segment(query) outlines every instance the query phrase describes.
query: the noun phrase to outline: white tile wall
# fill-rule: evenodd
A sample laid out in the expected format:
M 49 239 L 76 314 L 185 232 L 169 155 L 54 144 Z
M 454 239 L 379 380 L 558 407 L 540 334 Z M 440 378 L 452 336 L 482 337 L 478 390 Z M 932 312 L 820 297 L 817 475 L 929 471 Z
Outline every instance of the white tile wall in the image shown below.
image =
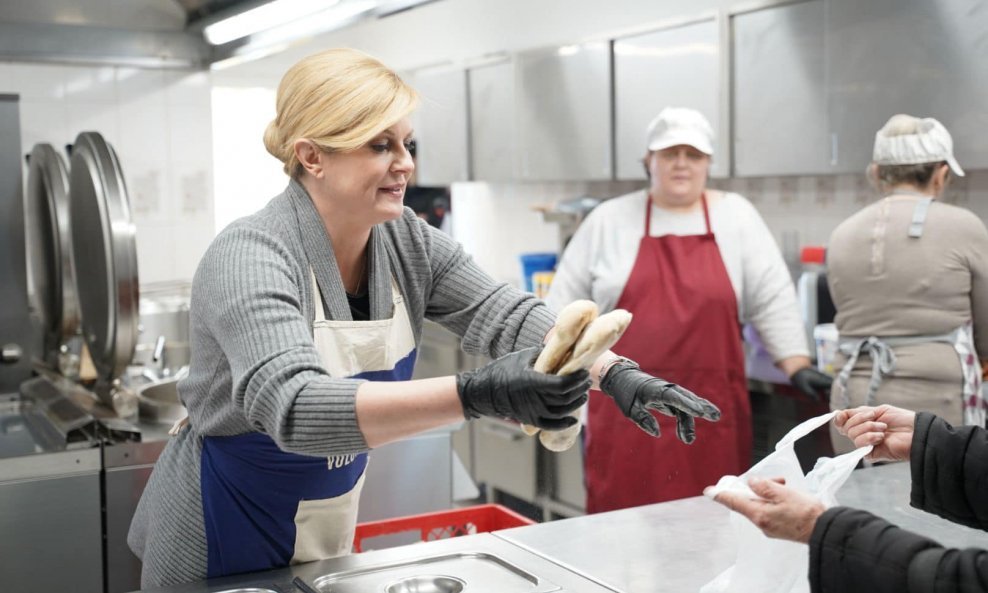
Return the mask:
M 536 251 L 558 251 L 558 226 L 540 221 L 541 217 L 531 212 L 531 207 L 536 204 L 587 195 L 598 197 L 613 197 L 641 187 L 639 182 L 588 183 L 514 184 L 460 183 L 452 186 L 453 234 L 485 269 L 501 280 L 519 284 L 522 277 L 518 257 L 521 253 Z M 809 245 L 826 245 L 832 230 L 846 218 L 874 200 L 877 196 L 863 174 L 857 175 L 750 178 L 710 180 L 710 187 L 741 193 L 754 204 L 773 233 L 788 263 L 796 268 L 801 247 Z M 970 209 L 988 223 L 988 170 L 968 171 L 965 178 L 955 178 L 945 197 L 945 201 Z
M 558 224 L 544 222 L 541 214 L 533 208 L 539 205 L 581 196 L 612 197 L 636 188 L 635 182 L 591 183 L 529 183 L 523 184 L 470 182 L 453 184 L 451 190 L 452 234 L 474 258 L 483 269 L 499 280 L 522 286 L 521 254 L 535 252 L 559 252 L 560 236 Z
M 22 152 L 26 154 L 37 143 L 46 141 L 62 151 L 81 131 L 98 131 L 114 146 L 124 171 L 137 232 L 138 265 L 141 283 L 191 279 L 199 259 L 214 235 L 213 192 L 212 174 L 211 75 L 204 71 L 181 71 L 102 66 L 86 67 L 0 62 L 0 93 L 20 94 Z
M 263 144 L 263 133 L 275 114 L 275 91 L 271 87 L 235 86 L 215 86 L 213 90 L 213 118 L 215 191 L 217 197 L 215 205 L 215 226 L 218 231 L 234 220 L 257 211 L 287 186 L 288 178 L 283 172 L 281 163 L 267 152 Z

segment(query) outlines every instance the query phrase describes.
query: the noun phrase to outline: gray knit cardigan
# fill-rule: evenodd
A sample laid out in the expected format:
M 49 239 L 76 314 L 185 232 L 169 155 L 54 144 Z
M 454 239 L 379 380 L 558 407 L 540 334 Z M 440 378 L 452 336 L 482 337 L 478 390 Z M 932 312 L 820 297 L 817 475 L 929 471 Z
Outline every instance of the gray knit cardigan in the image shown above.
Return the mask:
M 309 270 L 315 271 L 327 319 L 351 320 L 350 311 L 326 228 L 303 186 L 292 180 L 284 192 L 270 201 L 261 211 L 232 223 L 215 238 L 195 273 L 191 302 L 191 364 L 189 376 L 179 384 L 179 394 L 189 413 L 189 427 L 170 440 L 159 459 L 137 509 L 127 541 L 144 563 L 142 587 L 163 586 L 206 578 L 207 553 L 200 487 L 200 457 L 202 437 L 264 432 L 284 450 L 306 455 L 325 456 L 361 452 L 368 448 L 357 424 L 354 403 L 359 380 L 331 377 L 322 366 L 312 336 L 315 305 Z M 543 302 L 484 273 L 454 240 L 424 223 L 407 207 L 401 218 L 372 228 L 369 255 L 371 319 L 383 319 L 391 316 L 391 280 L 393 276 L 409 310 L 416 346 L 421 338 L 423 319 L 431 319 L 462 337 L 463 351 L 495 357 L 539 343 L 554 322 L 554 315 Z

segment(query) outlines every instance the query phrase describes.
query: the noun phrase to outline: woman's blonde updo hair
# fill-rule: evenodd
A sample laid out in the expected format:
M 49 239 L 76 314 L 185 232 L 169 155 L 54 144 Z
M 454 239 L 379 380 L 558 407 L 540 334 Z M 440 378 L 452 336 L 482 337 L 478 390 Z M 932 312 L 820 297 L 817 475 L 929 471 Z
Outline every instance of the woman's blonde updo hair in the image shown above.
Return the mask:
M 418 94 L 393 71 L 374 58 L 356 50 L 340 48 L 327 50 L 304 58 L 289 69 L 279 84 L 276 101 L 277 115 L 264 132 L 264 143 L 268 152 L 283 162 L 286 174 L 296 178 L 302 171 L 294 151 L 294 141 L 306 138 L 327 152 L 343 152 L 357 149 L 413 111 L 418 103 Z

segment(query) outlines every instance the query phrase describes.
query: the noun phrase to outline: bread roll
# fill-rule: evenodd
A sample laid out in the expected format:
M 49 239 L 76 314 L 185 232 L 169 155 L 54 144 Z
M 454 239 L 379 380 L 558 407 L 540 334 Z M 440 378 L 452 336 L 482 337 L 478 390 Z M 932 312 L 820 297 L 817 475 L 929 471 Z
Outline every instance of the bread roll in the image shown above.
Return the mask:
M 548 374 L 558 374 L 554 372 L 565 363 L 583 331 L 598 316 L 598 308 L 594 302 L 587 300 L 577 300 L 564 307 L 558 315 L 553 331 L 534 365 L 534 370 Z M 541 429 L 530 425 L 522 424 L 523 431 L 530 436 L 534 436 Z
M 557 372 L 569 358 L 570 354 L 584 331 L 598 316 L 598 307 L 594 302 L 587 300 L 577 300 L 564 307 L 558 315 L 553 332 L 534 365 L 534 370 L 548 374 L 562 374 Z
M 627 310 L 617 309 L 596 318 L 586 329 L 577 342 L 570 357 L 558 371 L 557 374 L 563 375 L 589 368 L 598 357 L 612 347 L 621 337 L 630 323 L 632 316 Z
M 628 311 L 618 309 L 602 315 L 594 320 L 585 330 L 574 347 L 571 356 L 559 370 L 557 374 L 567 374 L 591 367 L 598 357 L 611 348 L 620 338 L 630 323 L 632 316 Z M 579 421 L 569 428 L 558 431 L 541 431 L 540 441 L 548 450 L 559 452 L 567 450 L 574 445 L 581 429 L 581 408 L 570 414 Z

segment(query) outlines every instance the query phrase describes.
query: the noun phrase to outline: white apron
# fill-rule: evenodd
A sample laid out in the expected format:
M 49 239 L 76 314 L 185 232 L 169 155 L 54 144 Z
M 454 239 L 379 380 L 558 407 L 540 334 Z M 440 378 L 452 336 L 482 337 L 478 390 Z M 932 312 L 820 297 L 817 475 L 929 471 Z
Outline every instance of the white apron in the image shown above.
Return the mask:
M 207 548 L 207 572 L 208 578 L 261 570 L 344 555 L 351 551 L 368 452 L 320 458 L 282 451 L 268 435 L 258 432 L 226 437 L 203 436 L 201 484 Z M 327 321 L 317 283 L 310 270 L 316 312 L 313 327 L 314 342 L 323 365 L 332 377 L 360 378 L 375 381 L 399 381 L 411 379 L 416 354 L 412 327 L 403 299 L 393 279 L 391 283 L 393 311 L 391 319 L 367 321 Z

